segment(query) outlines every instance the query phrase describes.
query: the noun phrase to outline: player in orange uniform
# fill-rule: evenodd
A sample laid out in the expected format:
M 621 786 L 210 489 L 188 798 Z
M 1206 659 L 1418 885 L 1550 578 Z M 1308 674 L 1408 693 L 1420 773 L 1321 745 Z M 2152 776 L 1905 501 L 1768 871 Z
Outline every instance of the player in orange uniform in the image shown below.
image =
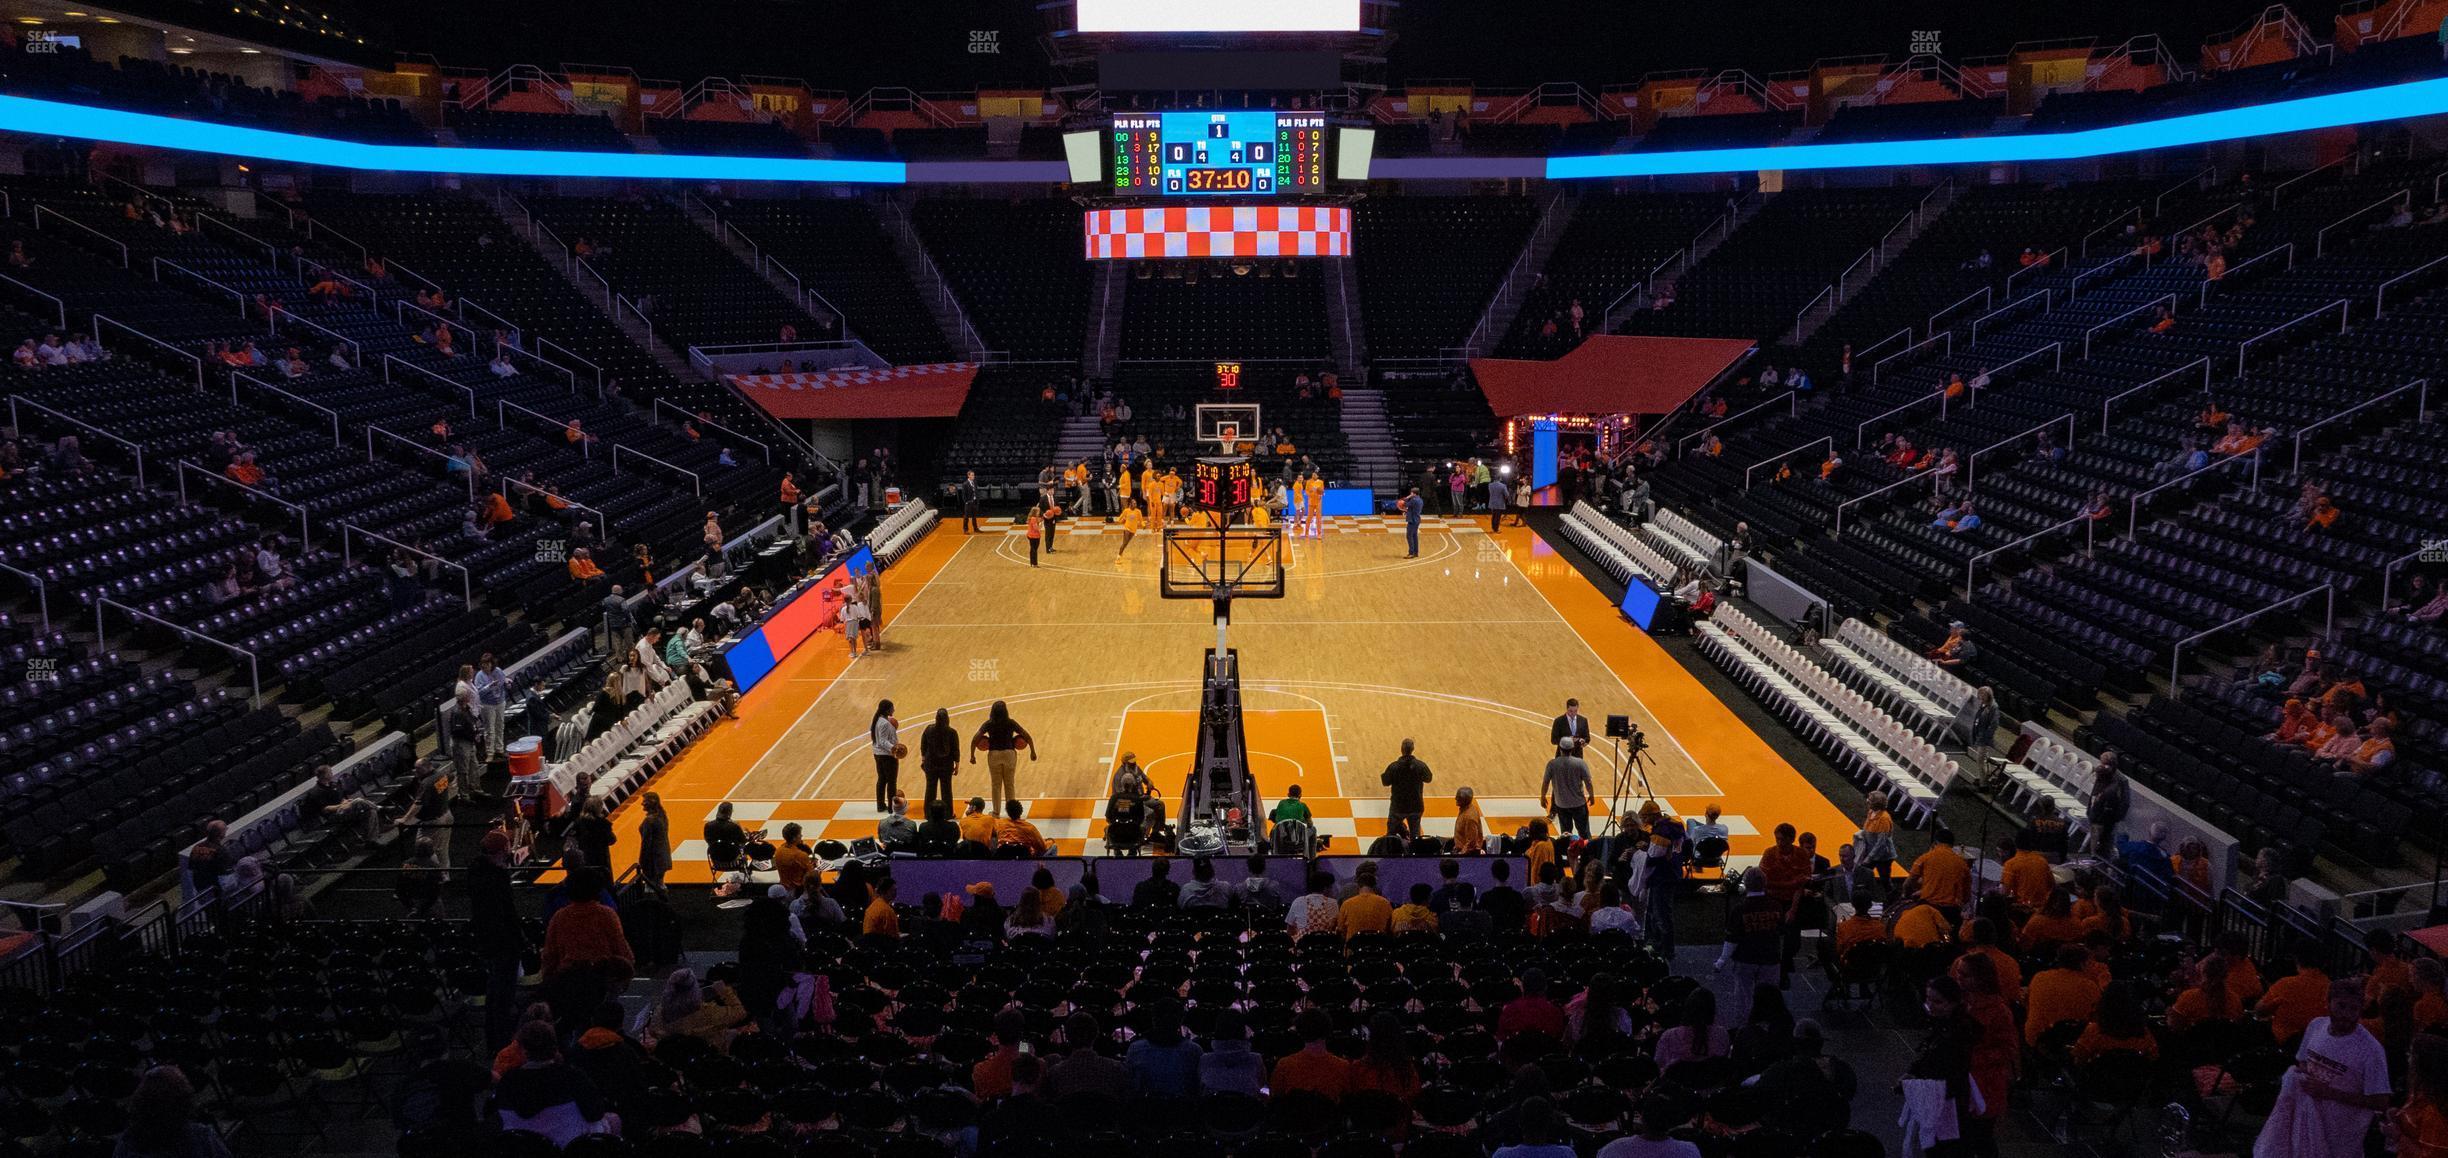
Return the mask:
M 1321 475 L 1313 471 L 1305 481 L 1307 512 L 1307 535 L 1316 538 L 1322 536 L 1322 507 L 1326 484 Z
M 1137 507 L 1125 504 L 1119 517 L 1122 534 L 1122 538 L 1115 554 L 1115 560 L 1118 564 L 1137 532 L 1141 529 L 1144 520 Z

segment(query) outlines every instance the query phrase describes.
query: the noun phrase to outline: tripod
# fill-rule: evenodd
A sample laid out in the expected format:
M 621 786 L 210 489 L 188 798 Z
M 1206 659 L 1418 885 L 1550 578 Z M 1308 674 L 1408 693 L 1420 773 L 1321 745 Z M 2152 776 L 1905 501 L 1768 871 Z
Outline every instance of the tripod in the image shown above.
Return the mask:
M 1645 741 L 1627 754 L 1626 747 L 1628 736 L 1611 736 L 1615 751 L 1618 775 L 1609 803 L 1609 815 L 1599 834 L 1602 840 L 1612 840 L 1619 827 L 1619 818 L 1631 811 L 1632 789 L 1636 778 L 1641 798 L 1650 802 L 1657 799 L 1646 774 L 1645 765 L 1650 758 Z M 1626 770 L 1630 771 L 1631 777 L 1623 775 Z

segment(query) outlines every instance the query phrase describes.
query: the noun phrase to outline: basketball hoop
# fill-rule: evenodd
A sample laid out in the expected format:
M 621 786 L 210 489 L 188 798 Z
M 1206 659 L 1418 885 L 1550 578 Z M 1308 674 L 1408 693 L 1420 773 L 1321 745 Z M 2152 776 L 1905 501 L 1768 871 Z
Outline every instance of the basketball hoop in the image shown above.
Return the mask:
M 1222 454 L 1237 453 L 1242 443 L 1256 438 L 1262 429 L 1260 425 L 1261 410 L 1257 404 L 1228 403 L 1202 403 L 1195 406 L 1196 434 L 1199 441 L 1214 444 Z

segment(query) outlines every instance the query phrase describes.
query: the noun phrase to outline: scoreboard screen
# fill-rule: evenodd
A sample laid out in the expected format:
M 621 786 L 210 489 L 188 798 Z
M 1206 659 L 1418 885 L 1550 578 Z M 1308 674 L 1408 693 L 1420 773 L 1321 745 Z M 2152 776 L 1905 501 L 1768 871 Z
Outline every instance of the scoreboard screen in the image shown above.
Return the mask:
M 1116 194 L 1194 197 L 1318 192 L 1324 188 L 1327 122 L 1324 113 L 1242 110 L 1116 115 L 1114 122 L 1113 190 Z

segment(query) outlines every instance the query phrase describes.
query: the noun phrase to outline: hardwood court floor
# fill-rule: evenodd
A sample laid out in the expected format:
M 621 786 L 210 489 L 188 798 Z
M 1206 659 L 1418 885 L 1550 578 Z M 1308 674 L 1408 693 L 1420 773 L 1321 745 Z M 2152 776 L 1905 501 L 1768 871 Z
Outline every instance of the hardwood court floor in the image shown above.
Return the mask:
M 1550 720 L 1575 695 L 1591 718 L 1627 713 L 1650 737 L 1647 784 L 1677 815 L 1723 804 L 1738 860 L 1756 853 L 1779 820 L 1839 838 L 1853 826 L 1655 642 L 1633 628 L 1583 576 L 1526 528 L 1489 534 L 1483 521 L 1427 520 L 1420 559 L 1406 559 L 1399 519 L 1333 518 L 1321 538 L 1290 540 L 1285 598 L 1236 603 L 1230 641 L 1240 652 L 1253 766 L 1269 802 L 1297 782 L 1338 851 L 1357 851 L 1385 827 L 1381 770 L 1408 736 L 1434 772 L 1428 830 L 1450 832 L 1453 788 L 1473 786 L 1495 831 L 1510 831 L 1534 815 Z M 1037 739 L 1038 760 L 1021 762 L 1017 786 L 1035 823 L 1067 853 L 1101 850 L 1101 801 L 1119 753 L 1133 751 L 1176 804 L 1193 744 L 1199 659 L 1216 637 L 1206 601 L 1160 599 L 1156 579 L 1161 541 L 1142 533 L 1117 557 L 1119 528 L 1073 519 L 1032 569 L 1025 539 L 999 521 L 977 536 L 943 525 L 884 576 L 885 648 L 853 663 L 837 637 L 809 642 L 740 705 L 740 721 L 719 725 L 652 783 L 673 818 L 676 881 L 707 880 L 697 828 L 721 799 L 748 828 L 799 821 L 810 840 L 872 834 L 874 773 L 865 730 L 879 699 L 892 699 L 910 745 L 940 705 L 966 737 L 998 698 Z M 1591 761 L 1602 793 L 1611 793 L 1624 773 L 1608 744 Z M 635 804 L 617 815 L 622 863 L 634 857 Z M 986 795 L 984 764 L 962 766 L 957 795 Z M 906 760 L 900 787 L 915 801 L 923 780 Z

